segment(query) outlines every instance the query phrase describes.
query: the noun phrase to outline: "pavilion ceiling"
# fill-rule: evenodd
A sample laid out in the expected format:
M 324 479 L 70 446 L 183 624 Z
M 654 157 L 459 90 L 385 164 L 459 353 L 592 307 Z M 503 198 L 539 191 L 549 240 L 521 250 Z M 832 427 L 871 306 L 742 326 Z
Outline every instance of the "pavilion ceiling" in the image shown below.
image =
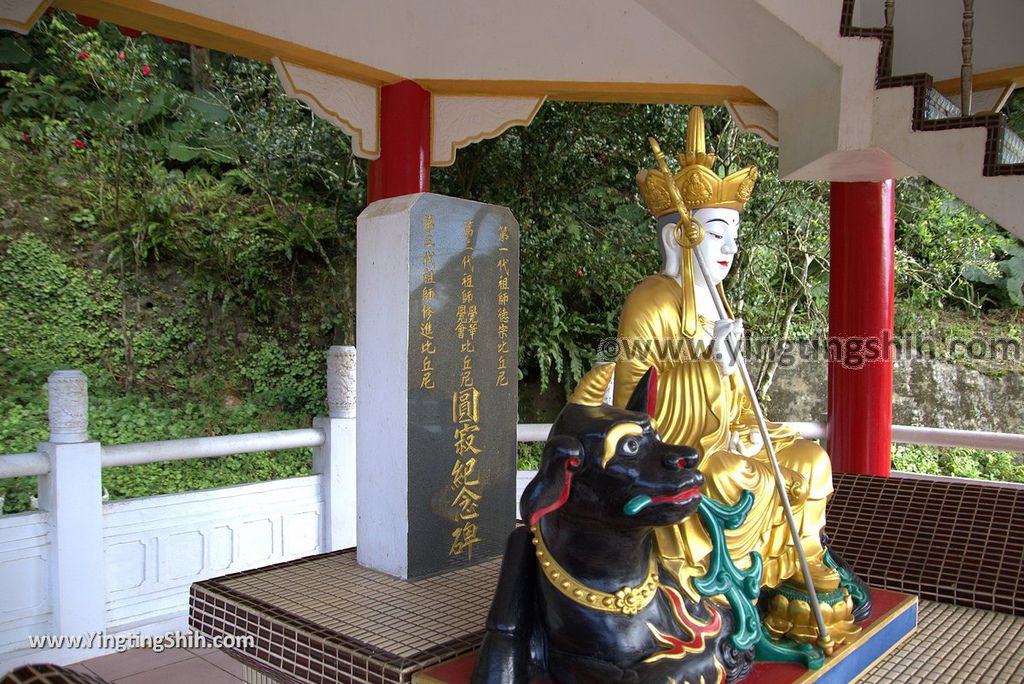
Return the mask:
M 760 100 L 737 77 L 640 5 L 630 0 L 524 0 L 514 3 L 484 3 L 462 0 L 441 3 L 382 0 L 375 2 L 326 2 L 322 0 L 235 0 L 56 0 L 55 6 L 163 36 L 268 61 L 276 57 L 374 86 L 411 78 L 436 93 L 470 95 L 537 96 L 575 100 L 711 103 Z

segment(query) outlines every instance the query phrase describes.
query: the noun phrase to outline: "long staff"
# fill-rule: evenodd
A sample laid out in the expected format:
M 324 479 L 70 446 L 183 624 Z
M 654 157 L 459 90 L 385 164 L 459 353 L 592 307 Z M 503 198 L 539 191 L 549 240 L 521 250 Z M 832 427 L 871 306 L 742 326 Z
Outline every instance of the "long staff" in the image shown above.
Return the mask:
M 828 633 L 813 584 L 809 565 L 800 541 L 799 532 L 792 511 L 784 480 L 768 430 L 767 424 L 744 358 L 740 349 L 736 347 L 733 352 L 744 385 L 748 392 L 759 430 L 773 470 L 777 490 L 781 500 L 808 594 L 810 607 L 816 622 L 819 636 L 818 643 L 827 656 L 834 652 L 834 642 Z M 676 238 L 680 246 L 693 253 L 704 281 L 710 292 L 720 320 L 731 320 L 717 287 L 713 286 L 704 257 L 696 248 L 704 237 L 703 227 L 692 219 L 674 183 L 664 154 L 655 138 L 648 138 L 662 173 L 665 177 L 670 195 L 680 216 L 679 226 L 676 231 Z

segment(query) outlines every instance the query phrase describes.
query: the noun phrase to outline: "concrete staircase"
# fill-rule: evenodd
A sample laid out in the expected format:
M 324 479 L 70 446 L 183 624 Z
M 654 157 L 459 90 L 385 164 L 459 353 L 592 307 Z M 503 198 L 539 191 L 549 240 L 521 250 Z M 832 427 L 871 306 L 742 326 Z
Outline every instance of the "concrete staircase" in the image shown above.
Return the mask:
M 880 45 L 875 87 L 872 141 L 901 162 L 936 182 L 1020 237 L 1024 238 L 1024 166 L 1024 141 L 1009 127 L 1003 113 L 993 113 L 964 115 L 959 105 L 934 88 L 932 77 L 926 73 L 893 76 L 891 69 L 894 37 L 891 29 L 852 26 L 854 0 L 844 0 L 840 32 L 842 37 L 879 39 Z
M 779 142 L 779 176 L 795 180 L 870 181 L 923 174 L 1017 235 L 1024 238 L 1024 141 L 1008 128 L 1003 114 L 962 115 L 959 106 L 934 88 L 929 74 L 892 75 L 894 39 L 893 29 L 855 26 L 856 0 L 720 0 L 682 17 L 674 0 L 637 0 L 642 6 L 748 86 L 763 100 L 763 104 L 727 102 L 740 127 Z M 947 26 L 923 47 L 937 55 L 959 51 L 961 34 Z M 896 42 L 902 27 L 929 17 L 913 17 L 933 8 L 918 1 L 898 17 Z M 994 12 L 993 21 L 1011 21 L 1017 11 L 1009 2 L 977 7 L 977 12 Z M 1024 49 L 1001 56 L 1024 67 Z M 986 39 L 976 34 L 976 42 Z

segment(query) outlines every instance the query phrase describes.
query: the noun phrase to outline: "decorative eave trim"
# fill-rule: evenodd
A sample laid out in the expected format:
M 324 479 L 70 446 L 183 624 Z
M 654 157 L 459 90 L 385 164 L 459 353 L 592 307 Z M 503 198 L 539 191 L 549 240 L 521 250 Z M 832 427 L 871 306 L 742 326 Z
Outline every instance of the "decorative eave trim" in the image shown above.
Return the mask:
M 431 165 L 439 167 L 448 166 L 454 163 L 457 149 L 481 140 L 494 138 L 513 126 L 529 126 L 546 99 L 542 97 L 512 98 L 434 95 L 431 101 L 432 138 L 431 143 Z
M 300 65 L 287 62 L 275 56 L 271 61 L 287 94 L 306 103 L 314 113 L 341 129 L 351 137 L 353 153 L 359 157 L 372 160 L 380 157 L 379 132 L 379 90 L 372 86 Z
M 724 104 L 732 118 L 742 131 L 755 133 L 773 146 L 779 146 L 779 133 L 778 112 L 768 105 L 726 101 Z

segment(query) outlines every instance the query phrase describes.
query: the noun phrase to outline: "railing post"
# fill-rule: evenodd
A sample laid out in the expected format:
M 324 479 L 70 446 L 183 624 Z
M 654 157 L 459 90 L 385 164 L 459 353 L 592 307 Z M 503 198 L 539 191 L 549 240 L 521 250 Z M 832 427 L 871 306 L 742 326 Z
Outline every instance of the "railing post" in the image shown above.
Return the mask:
M 332 346 L 327 353 L 327 399 L 329 416 L 314 418 L 313 425 L 325 432 L 325 443 L 313 450 L 313 468 L 322 478 L 325 514 L 323 528 L 323 551 L 331 551 L 355 546 L 356 539 L 356 348 L 351 346 Z
M 50 539 L 50 586 L 55 634 L 76 635 L 103 630 L 105 626 L 105 577 L 103 527 L 101 445 L 95 441 L 88 441 L 88 401 L 87 378 L 80 370 L 57 370 L 48 378 L 50 440 L 38 444 L 38 450 L 50 459 L 50 473 L 39 478 L 39 508 L 49 513 Z
M 973 83 L 972 70 L 973 48 L 973 27 L 974 23 L 973 0 L 963 0 L 964 12 L 963 10 L 962 27 L 963 31 L 962 46 L 961 89 L 961 116 L 972 116 L 972 99 Z
M 883 61 L 881 74 L 885 76 L 892 76 L 894 48 L 894 28 L 895 0 L 885 0 L 884 9 L 885 28 L 888 34 L 888 45 L 883 48 Z

